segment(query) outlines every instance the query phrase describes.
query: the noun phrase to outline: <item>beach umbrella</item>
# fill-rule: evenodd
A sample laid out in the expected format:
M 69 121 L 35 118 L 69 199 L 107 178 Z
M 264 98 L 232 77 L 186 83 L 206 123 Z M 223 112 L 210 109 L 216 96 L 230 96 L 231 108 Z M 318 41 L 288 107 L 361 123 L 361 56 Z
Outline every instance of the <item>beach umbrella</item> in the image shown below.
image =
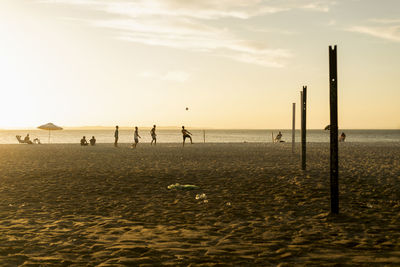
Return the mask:
M 39 128 L 37 129 L 48 130 L 49 132 L 49 136 L 48 141 L 50 144 L 50 132 L 54 130 L 61 130 L 64 128 L 55 125 L 52 123 L 49 123 L 42 125 L 36 128 Z

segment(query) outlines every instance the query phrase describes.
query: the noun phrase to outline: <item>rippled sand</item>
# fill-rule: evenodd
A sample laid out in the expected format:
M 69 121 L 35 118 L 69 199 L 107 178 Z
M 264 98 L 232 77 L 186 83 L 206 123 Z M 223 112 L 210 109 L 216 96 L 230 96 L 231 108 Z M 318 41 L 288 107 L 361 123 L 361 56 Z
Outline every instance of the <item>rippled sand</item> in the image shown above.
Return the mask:
M 177 144 L 162 144 L 152 147 L 148 144 L 139 144 L 138 149 L 132 150 L 127 143 L 118 148 L 103 143 L 95 147 L 82 147 L 76 145 L 0 145 L 0 265 L 12 266 L 25 264 L 125 266 L 148 265 L 264 265 L 333 265 L 337 263 L 356 265 L 400 265 L 400 143 L 380 143 L 370 144 L 340 143 L 340 173 L 341 215 L 329 216 L 329 144 L 308 144 L 308 171 L 301 171 L 299 157 L 291 154 L 291 144 L 196 144 L 183 148 Z M 168 190 L 167 186 L 176 183 L 198 185 L 198 190 Z M 196 199 L 196 194 L 206 194 L 206 199 Z

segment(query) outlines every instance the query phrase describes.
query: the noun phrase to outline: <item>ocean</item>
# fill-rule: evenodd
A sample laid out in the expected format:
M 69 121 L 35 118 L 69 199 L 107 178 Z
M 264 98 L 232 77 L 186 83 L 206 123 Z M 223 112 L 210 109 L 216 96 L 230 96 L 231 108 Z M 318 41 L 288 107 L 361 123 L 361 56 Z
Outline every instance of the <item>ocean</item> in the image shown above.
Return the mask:
M 212 143 L 230 143 L 253 142 L 268 143 L 272 142 L 272 132 L 275 136 L 279 130 L 264 129 L 254 130 L 236 130 L 208 129 L 204 131 L 198 129 L 190 130 L 193 135 L 193 142 L 198 143 L 203 143 L 205 138 L 205 142 Z M 88 130 L 71 130 L 51 131 L 50 143 L 79 143 L 82 136 L 86 136 L 88 141 L 94 135 L 98 143 L 114 143 L 114 130 Z M 339 130 L 339 134 L 344 131 L 346 135 L 346 142 L 400 142 L 400 130 L 345 130 Z M 38 130 L 0 130 L 0 144 L 17 144 L 16 135 L 21 135 L 23 139 L 29 132 L 31 140 L 38 137 L 42 143 L 48 143 L 48 131 Z M 179 128 L 175 129 L 163 129 L 157 130 L 157 142 L 162 143 L 173 143 L 182 142 L 182 136 Z M 330 142 L 329 131 L 319 130 L 307 130 L 307 142 Z M 133 143 L 133 129 L 128 130 L 120 129 L 119 134 L 119 143 Z M 141 136 L 140 142 L 147 143 L 151 142 L 151 138 L 148 127 L 144 129 L 138 129 Z M 282 140 L 288 142 L 292 142 L 292 135 L 291 130 L 281 130 L 283 136 Z M 300 142 L 300 131 L 297 129 L 295 142 Z

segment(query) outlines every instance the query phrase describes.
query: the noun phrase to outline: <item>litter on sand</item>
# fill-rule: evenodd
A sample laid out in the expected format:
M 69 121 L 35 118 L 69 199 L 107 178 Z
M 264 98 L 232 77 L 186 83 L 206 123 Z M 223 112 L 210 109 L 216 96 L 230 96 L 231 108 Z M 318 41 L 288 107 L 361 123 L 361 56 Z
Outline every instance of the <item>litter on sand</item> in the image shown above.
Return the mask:
M 207 199 L 207 197 L 205 193 L 201 193 L 203 194 L 196 194 L 195 199 L 198 200 Z
M 186 184 L 187 185 L 182 185 L 178 183 L 174 183 L 176 184 L 172 184 L 167 187 L 168 189 L 173 190 L 171 189 L 187 190 L 192 190 L 199 189 L 199 187 L 194 185 Z

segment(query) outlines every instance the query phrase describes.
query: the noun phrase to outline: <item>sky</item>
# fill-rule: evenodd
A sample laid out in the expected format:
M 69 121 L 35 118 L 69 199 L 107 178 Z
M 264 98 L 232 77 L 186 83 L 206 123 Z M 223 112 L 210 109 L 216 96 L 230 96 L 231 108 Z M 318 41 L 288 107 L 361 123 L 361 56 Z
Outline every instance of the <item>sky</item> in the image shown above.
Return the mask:
M 212 128 L 271 129 L 290 129 L 292 124 L 292 103 L 296 103 L 296 126 L 300 127 L 299 104 L 301 87 L 307 85 L 307 129 L 322 129 L 329 123 L 329 45 L 338 45 L 338 93 L 339 129 L 400 129 L 400 1 L 394 0 L 210 0 L 0 0 L 0 129 L 28 128 L 51 122 L 61 126 L 110 126 L 114 125 L 139 126 L 179 126 Z

